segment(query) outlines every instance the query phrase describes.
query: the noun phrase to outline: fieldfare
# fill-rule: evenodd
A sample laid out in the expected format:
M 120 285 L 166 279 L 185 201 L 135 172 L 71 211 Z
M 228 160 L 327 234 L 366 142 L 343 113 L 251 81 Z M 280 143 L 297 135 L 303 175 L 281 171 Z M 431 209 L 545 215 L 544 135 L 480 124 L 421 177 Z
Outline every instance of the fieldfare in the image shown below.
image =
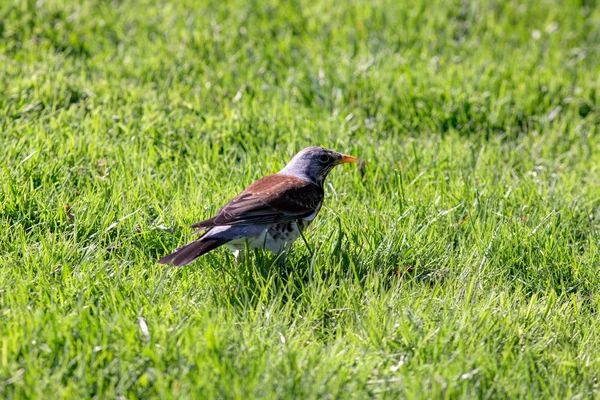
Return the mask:
M 160 259 L 158 263 L 179 266 L 187 265 L 204 254 L 222 245 L 229 247 L 237 258 L 247 245 L 250 249 L 265 249 L 280 255 L 285 259 L 285 253 L 294 241 L 300 237 L 302 232 L 316 216 L 321 208 L 324 197 L 323 183 L 329 172 L 337 165 L 350 162 L 356 162 L 357 158 L 320 147 L 309 147 L 302 150 L 278 173 L 264 177 L 252 184 L 217 212 L 214 217 L 191 225 L 203 234 L 193 242 L 178 248 L 172 253 Z

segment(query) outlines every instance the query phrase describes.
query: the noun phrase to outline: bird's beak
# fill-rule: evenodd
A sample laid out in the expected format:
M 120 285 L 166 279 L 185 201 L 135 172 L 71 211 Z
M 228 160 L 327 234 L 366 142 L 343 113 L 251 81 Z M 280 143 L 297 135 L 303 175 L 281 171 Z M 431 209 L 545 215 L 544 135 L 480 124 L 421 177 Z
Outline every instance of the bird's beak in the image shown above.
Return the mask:
M 342 155 L 342 157 L 337 161 L 336 165 L 347 163 L 357 162 L 358 160 L 359 159 L 355 157 L 350 155 Z

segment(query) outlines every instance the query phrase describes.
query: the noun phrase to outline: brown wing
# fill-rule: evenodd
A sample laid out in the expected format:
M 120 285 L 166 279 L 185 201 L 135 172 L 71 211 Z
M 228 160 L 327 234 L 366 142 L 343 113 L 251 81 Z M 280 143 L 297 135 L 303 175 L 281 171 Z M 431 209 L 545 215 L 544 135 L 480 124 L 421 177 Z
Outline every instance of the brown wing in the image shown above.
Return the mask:
M 204 228 L 226 225 L 271 224 L 290 221 L 308 217 L 317 210 L 323 199 L 324 193 L 321 187 L 301 178 L 284 175 L 270 175 L 255 182 L 226 205 L 213 218 L 191 225 L 196 228 Z

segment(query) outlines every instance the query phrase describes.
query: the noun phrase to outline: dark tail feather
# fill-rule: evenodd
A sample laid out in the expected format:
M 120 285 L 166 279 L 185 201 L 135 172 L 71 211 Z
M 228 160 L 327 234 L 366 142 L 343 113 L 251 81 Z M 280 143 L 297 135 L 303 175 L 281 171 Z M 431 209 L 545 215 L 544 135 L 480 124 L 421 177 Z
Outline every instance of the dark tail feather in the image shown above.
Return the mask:
M 172 253 L 158 260 L 158 264 L 172 264 L 175 266 L 183 266 L 189 264 L 199 257 L 228 242 L 230 240 L 219 238 L 214 238 L 204 236 L 188 244 L 178 248 Z

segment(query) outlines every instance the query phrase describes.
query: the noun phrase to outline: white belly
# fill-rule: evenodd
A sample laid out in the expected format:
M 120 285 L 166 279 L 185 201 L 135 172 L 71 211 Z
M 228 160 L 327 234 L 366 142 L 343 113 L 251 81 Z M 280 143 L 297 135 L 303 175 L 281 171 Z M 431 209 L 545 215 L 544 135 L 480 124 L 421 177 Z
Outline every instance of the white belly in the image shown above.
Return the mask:
M 251 249 L 264 249 L 276 254 L 287 251 L 292 244 L 302 235 L 296 222 L 293 221 L 288 223 L 266 227 L 256 235 L 252 236 L 244 237 L 230 241 L 225 246 L 231 249 L 236 257 L 243 251 L 246 246 Z
M 247 246 L 252 249 L 257 249 L 264 248 L 268 240 L 267 234 L 268 228 L 266 228 L 257 235 L 255 236 L 244 237 L 230 241 L 225 246 L 235 251 L 243 250 Z

